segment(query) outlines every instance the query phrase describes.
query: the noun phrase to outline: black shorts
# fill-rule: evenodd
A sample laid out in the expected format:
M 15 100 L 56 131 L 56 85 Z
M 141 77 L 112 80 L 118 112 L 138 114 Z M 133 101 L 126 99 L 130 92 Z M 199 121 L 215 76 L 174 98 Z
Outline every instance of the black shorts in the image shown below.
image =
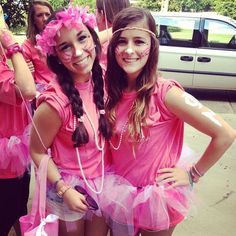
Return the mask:
M 27 204 L 29 195 L 29 191 L 30 175 L 27 170 L 27 172 L 20 178 L 6 179 L 0 179 L 0 236 L 7 236 L 11 228 L 20 217 L 27 214 Z

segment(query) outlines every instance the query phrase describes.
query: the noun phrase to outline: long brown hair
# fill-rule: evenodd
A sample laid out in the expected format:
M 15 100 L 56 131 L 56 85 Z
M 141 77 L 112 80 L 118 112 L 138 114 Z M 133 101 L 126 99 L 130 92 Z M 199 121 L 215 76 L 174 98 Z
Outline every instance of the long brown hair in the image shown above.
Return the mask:
M 77 118 L 81 118 L 84 113 L 83 106 L 83 102 L 80 96 L 79 91 L 75 88 L 75 84 L 73 79 L 68 69 L 64 65 L 59 63 L 57 56 L 53 55 L 49 55 L 47 58 L 47 62 L 50 69 L 57 75 L 57 79 L 64 93 L 68 98 L 72 111 L 73 115 Z M 96 106 L 97 110 L 105 110 L 104 93 L 104 83 L 102 73 L 103 75 L 102 69 L 99 63 L 99 55 L 101 51 L 101 46 L 97 35 L 94 29 L 89 26 L 85 24 L 91 35 L 95 45 L 96 56 L 93 65 L 92 70 L 93 92 L 93 100 Z M 89 142 L 89 136 L 86 128 L 82 122 L 78 122 L 76 129 L 72 135 L 72 140 L 74 143 L 74 147 L 78 147 L 83 145 Z M 98 120 L 99 128 L 98 126 L 99 131 L 105 139 L 109 139 L 111 135 L 111 128 L 107 118 L 105 114 L 100 114 Z M 61 9 L 52 14 L 48 19 L 47 24 L 51 21 L 55 20 L 57 12 L 64 11 Z
M 141 133 L 141 124 L 145 125 L 145 118 L 148 111 L 149 104 L 151 95 L 153 91 L 155 85 L 157 81 L 157 69 L 159 45 L 158 41 L 156 37 L 151 36 L 151 44 L 150 53 L 146 64 L 139 75 L 136 79 L 136 85 L 137 97 L 132 108 L 129 113 L 129 135 L 135 140 L 139 140 Z M 115 50 L 122 31 L 113 34 L 108 50 L 108 59 L 107 70 L 105 78 L 107 83 L 108 97 L 106 106 L 109 120 L 114 127 L 116 118 L 115 111 L 116 106 L 121 99 L 124 89 L 128 86 L 127 81 L 126 75 L 122 68 L 118 64 L 115 57 Z M 155 35 L 157 34 L 155 21 L 150 12 L 140 8 L 135 7 L 131 7 L 125 9 L 118 13 L 113 23 L 113 33 L 117 30 L 128 26 L 129 24 L 140 21 L 145 21 L 148 26 L 148 30 L 152 31 Z
M 46 0 L 33 0 L 30 5 L 28 13 L 27 24 L 27 26 L 26 37 L 32 41 L 32 42 L 36 44 L 36 38 L 35 40 L 36 35 L 40 33 L 39 29 L 37 27 L 34 22 L 35 10 L 35 5 L 39 5 L 48 7 L 50 11 L 51 15 L 53 12 L 53 8 L 51 4 Z
M 103 12 L 103 14 L 106 14 L 107 20 L 110 23 L 112 23 L 116 14 L 120 12 L 121 10 L 130 6 L 130 1 L 128 0 L 96 0 L 96 7 L 99 13 Z

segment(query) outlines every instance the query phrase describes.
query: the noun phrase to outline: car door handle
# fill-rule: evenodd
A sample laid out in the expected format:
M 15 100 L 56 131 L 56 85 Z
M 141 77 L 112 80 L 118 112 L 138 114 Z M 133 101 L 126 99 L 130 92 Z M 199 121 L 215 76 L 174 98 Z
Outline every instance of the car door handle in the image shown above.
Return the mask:
M 191 56 L 182 56 L 181 55 L 180 60 L 185 61 L 193 61 L 193 57 Z
M 207 57 L 198 57 L 197 60 L 199 62 L 210 62 L 211 60 L 211 58 Z

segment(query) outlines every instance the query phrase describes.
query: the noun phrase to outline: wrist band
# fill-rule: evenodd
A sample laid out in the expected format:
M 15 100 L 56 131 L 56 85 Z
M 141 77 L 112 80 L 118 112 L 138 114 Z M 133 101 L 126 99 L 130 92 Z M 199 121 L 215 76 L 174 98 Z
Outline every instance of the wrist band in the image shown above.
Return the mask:
M 6 56 L 9 60 L 12 56 L 12 55 L 18 52 L 22 53 L 22 49 L 18 43 L 16 43 L 12 45 L 7 48 L 6 52 Z
M 204 176 L 202 175 L 204 174 L 201 174 L 198 170 L 194 164 L 192 167 L 196 174 L 200 177 Z
M 59 179 L 54 182 L 52 186 L 54 190 L 55 189 L 56 190 L 57 189 L 57 185 L 59 181 L 63 180 L 63 178 L 61 176 Z
M 63 198 L 63 196 L 70 188 L 71 190 L 71 186 L 65 185 L 63 185 L 59 190 L 57 193 L 58 197 Z

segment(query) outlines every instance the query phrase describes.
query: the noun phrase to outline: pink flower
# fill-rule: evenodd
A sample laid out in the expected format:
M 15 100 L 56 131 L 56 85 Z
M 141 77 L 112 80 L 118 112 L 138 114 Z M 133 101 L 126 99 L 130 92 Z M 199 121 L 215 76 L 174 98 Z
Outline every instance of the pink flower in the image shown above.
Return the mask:
M 84 23 L 92 28 L 96 27 L 96 20 L 94 14 L 90 14 L 87 12 L 89 8 L 88 7 L 82 8 L 69 6 L 68 9 L 65 10 L 56 14 L 56 20 L 53 20 L 47 24 L 45 28 L 41 34 L 36 36 L 37 48 L 45 55 L 54 55 L 55 53 L 54 47 L 56 46 L 55 37 L 59 32 L 62 26 L 64 26 L 69 29 L 75 28 L 79 31 Z

